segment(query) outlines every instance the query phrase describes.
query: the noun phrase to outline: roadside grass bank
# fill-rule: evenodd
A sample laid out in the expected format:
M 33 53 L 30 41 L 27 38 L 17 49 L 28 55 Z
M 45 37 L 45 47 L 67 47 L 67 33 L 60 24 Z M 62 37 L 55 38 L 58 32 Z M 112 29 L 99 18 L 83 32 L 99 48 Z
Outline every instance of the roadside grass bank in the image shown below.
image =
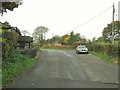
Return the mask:
M 36 60 L 29 58 L 29 57 L 16 52 L 15 52 L 11 54 L 10 55 L 9 57 L 4 59 L 2 62 L 2 87 L 6 87 L 11 81 L 12 83 L 12 80 L 16 77 L 20 75 L 29 69 L 34 65 L 35 65 L 36 61 Z
M 74 50 L 71 48 L 67 49 L 69 48 L 65 49 L 67 48 L 41 48 L 42 51 L 42 49 L 45 50 L 43 49 L 54 50 Z
M 111 56 L 105 54 L 101 52 L 90 51 L 90 54 L 95 56 L 106 62 L 113 63 L 117 64 L 118 62 L 118 58 L 115 58 Z
M 65 45 L 45 45 L 40 49 L 49 49 L 53 50 L 51 49 L 58 50 L 71 50 L 73 48 L 71 46 Z

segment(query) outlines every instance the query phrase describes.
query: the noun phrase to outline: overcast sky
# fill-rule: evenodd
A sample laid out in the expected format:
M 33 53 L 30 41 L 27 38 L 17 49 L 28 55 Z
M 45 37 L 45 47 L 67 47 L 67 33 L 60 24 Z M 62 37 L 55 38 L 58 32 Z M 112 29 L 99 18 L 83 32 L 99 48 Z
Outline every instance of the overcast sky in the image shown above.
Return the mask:
M 92 39 L 94 37 L 98 38 L 98 37 L 102 35 L 102 30 L 103 32 L 104 27 L 106 27 L 108 23 L 111 23 L 112 19 L 112 9 L 113 1 L 115 4 L 116 13 L 115 16 L 115 20 L 117 20 L 118 6 L 118 1 L 120 1 L 120 0 L 23 0 L 23 4 L 21 5 L 13 11 L 8 11 L 6 14 L 5 12 L 2 18 L 0 15 L 0 19 L 2 22 L 7 21 L 13 26 L 14 26 L 18 27 L 22 32 L 22 30 L 26 30 L 28 31 L 32 34 L 35 28 L 37 28 L 37 26 L 44 26 L 49 28 L 49 30 L 47 34 L 47 38 L 51 38 L 54 32 L 54 35 L 58 35 L 62 36 L 63 35 L 71 32 L 72 31 L 76 32 L 74 33 L 79 33 L 84 36 L 88 39 Z M 101 12 L 102 12 L 105 11 L 104 13 L 100 15 Z M 97 18 L 94 18 L 98 15 L 99 15 Z M 104 10 L 109 9 L 106 11 Z M 85 22 L 90 21 L 87 23 Z M 92 19 L 93 17 L 94 19 Z M 112 8 L 109 8 L 110 7 Z M 84 24 L 85 23 L 87 24 Z

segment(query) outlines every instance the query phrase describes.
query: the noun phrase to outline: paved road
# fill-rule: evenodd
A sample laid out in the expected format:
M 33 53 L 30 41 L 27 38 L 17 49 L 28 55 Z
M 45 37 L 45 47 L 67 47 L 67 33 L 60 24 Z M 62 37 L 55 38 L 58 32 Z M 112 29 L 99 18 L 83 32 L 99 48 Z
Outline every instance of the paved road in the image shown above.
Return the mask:
M 89 54 L 76 54 L 74 50 L 68 50 L 70 51 L 62 50 L 42 50 L 42 53 L 40 57 L 39 57 L 40 59 L 34 68 L 30 71 L 15 79 L 8 87 L 11 88 L 114 88 L 118 86 L 115 84 L 114 83 L 118 82 L 118 69 L 117 65 L 103 62 L 103 61 L 96 57 Z

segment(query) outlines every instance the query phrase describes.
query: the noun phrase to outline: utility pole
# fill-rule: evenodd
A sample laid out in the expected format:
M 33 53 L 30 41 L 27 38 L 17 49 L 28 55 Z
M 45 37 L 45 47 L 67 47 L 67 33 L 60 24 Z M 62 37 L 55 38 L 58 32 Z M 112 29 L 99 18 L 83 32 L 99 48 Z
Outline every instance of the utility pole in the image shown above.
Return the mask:
M 115 12 L 114 3 L 113 4 L 113 10 L 112 23 L 112 44 L 114 44 L 114 16 Z

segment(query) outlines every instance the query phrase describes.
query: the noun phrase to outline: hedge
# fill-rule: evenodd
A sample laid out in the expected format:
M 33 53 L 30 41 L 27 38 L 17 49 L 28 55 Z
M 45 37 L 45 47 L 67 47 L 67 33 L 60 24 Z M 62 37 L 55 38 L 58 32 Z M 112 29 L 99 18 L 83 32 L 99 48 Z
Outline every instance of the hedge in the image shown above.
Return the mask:
M 106 43 L 103 44 L 99 43 L 93 43 L 95 44 L 90 44 L 88 47 L 89 51 L 92 51 L 99 52 L 103 53 L 112 57 L 118 58 L 118 50 L 120 50 L 120 47 L 118 47 L 118 44 L 114 44 Z

